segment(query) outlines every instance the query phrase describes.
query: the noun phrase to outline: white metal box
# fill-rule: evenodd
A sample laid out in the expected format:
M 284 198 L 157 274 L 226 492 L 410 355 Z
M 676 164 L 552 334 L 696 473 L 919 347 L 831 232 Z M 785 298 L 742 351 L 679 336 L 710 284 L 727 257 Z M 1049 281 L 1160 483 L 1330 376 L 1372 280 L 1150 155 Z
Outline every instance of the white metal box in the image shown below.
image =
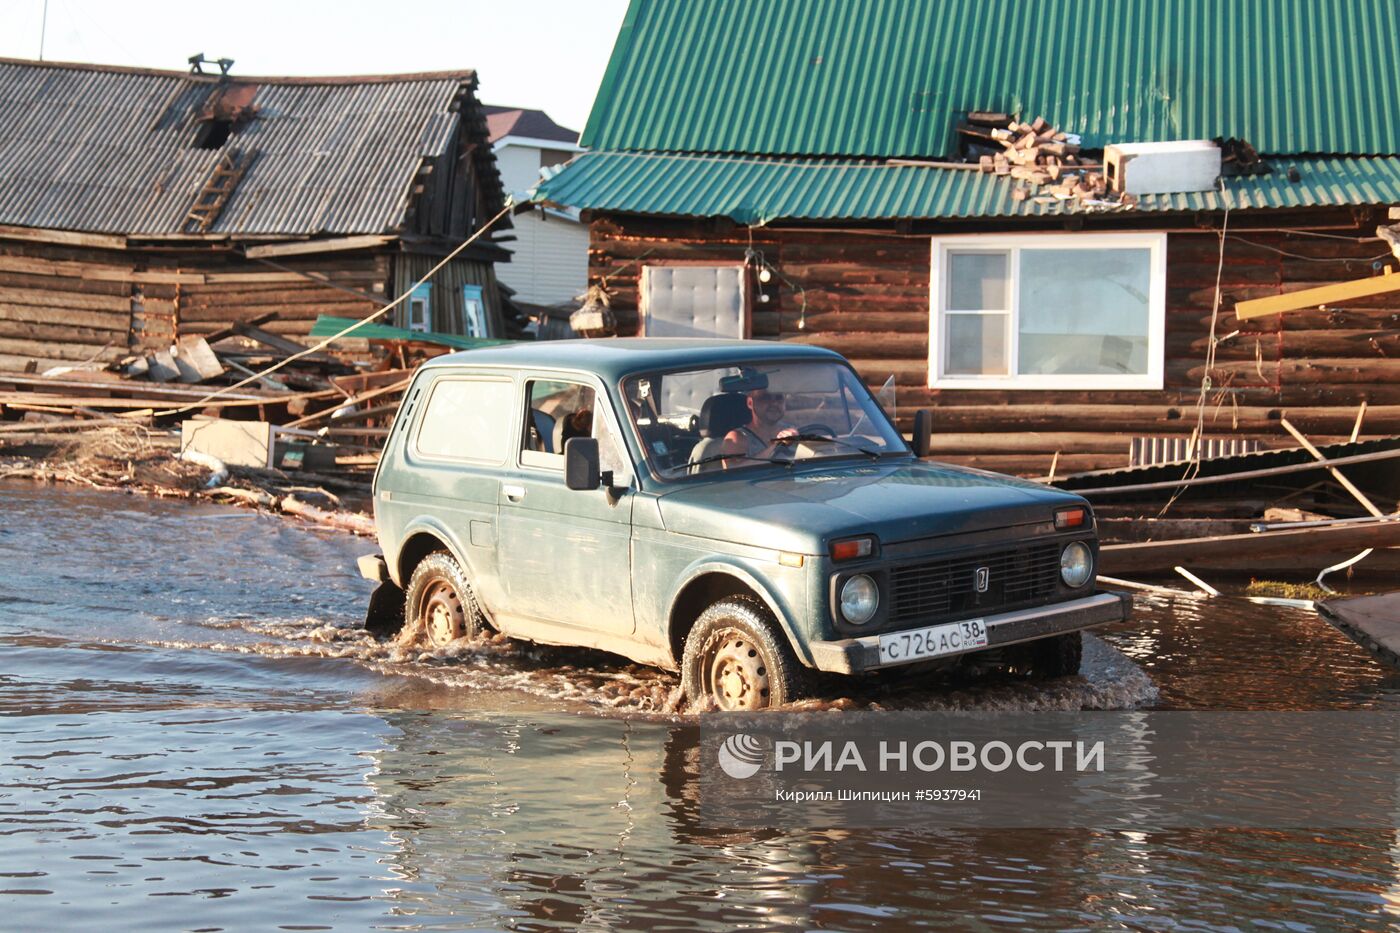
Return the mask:
M 1171 141 L 1150 143 L 1112 144 L 1105 148 L 1105 173 L 1110 188 L 1117 192 L 1137 195 L 1208 191 L 1216 188 L 1221 168 L 1221 150 L 1211 141 Z

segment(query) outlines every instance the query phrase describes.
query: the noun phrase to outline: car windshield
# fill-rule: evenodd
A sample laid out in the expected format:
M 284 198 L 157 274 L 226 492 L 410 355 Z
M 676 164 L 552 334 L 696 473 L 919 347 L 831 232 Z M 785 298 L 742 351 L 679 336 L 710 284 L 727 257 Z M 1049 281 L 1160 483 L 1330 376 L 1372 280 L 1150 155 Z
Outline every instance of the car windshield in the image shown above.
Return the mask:
M 789 361 L 644 374 L 627 378 L 622 385 L 628 409 L 651 465 L 662 478 L 673 479 L 699 474 L 823 458 L 868 457 L 908 453 L 906 444 L 862 383 L 846 365 L 825 361 Z

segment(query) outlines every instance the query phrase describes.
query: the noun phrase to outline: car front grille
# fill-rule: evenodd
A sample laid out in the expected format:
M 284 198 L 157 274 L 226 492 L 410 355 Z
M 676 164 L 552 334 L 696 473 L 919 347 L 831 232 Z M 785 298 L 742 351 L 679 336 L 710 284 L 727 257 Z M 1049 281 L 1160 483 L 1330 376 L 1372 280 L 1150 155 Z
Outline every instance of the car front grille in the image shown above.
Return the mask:
M 1059 581 L 1061 542 L 1049 542 L 973 556 L 911 563 L 893 568 L 891 572 L 891 622 L 898 624 L 932 616 L 972 614 L 1043 600 L 1054 595 Z M 978 592 L 978 575 L 985 569 L 985 591 Z

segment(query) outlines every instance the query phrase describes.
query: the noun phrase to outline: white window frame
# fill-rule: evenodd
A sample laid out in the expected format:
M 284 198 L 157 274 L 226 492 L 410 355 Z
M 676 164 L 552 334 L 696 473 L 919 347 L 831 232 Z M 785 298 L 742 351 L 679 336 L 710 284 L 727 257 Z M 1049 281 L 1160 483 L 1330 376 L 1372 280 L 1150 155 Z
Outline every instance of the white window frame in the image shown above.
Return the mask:
M 412 291 L 407 301 L 405 326 L 407 330 L 414 332 L 434 333 L 432 303 L 432 283 L 422 283 Z M 420 303 L 423 313 L 421 322 L 414 322 L 414 307 Z
M 468 284 L 462 286 L 463 294 L 463 318 L 464 332 L 466 336 L 476 338 L 486 338 L 490 336 L 484 302 L 484 289 L 481 285 Z
M 1166 277 L 1166 233 L 1061 234 L 1027 233 L 1023 234 L 978 234 L 936 237 L 932 239 L 928 387 L 944 389 L 1084 390 L 1089 389 L 1157 390 L 1164 387 Z M 1014 374 L 1019 358 L 1019 262 L 1016 253 L 1020 248 L 1072 249 L 1147 249 L 1150 253 L 1148 320 L 1147 372 L 1142 374 Z M 945 309 L 948 286 L 949 251 L 1008 252 L 1009 330 L 1006 347 L 1009 375 L 946 375 L 944 369 L 948 316 Z

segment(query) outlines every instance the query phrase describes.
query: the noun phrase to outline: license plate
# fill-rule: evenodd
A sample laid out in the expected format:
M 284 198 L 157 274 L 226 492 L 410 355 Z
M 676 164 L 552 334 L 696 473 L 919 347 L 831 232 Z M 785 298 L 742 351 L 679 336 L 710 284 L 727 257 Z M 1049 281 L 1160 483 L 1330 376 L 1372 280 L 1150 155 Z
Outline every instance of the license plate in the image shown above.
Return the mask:
M 881 635 L 879 639 L 880 664 L 892 664 L 956 653 L 986 646 L 988 642 L 986 626 L 981 618 L 959 622 Z

